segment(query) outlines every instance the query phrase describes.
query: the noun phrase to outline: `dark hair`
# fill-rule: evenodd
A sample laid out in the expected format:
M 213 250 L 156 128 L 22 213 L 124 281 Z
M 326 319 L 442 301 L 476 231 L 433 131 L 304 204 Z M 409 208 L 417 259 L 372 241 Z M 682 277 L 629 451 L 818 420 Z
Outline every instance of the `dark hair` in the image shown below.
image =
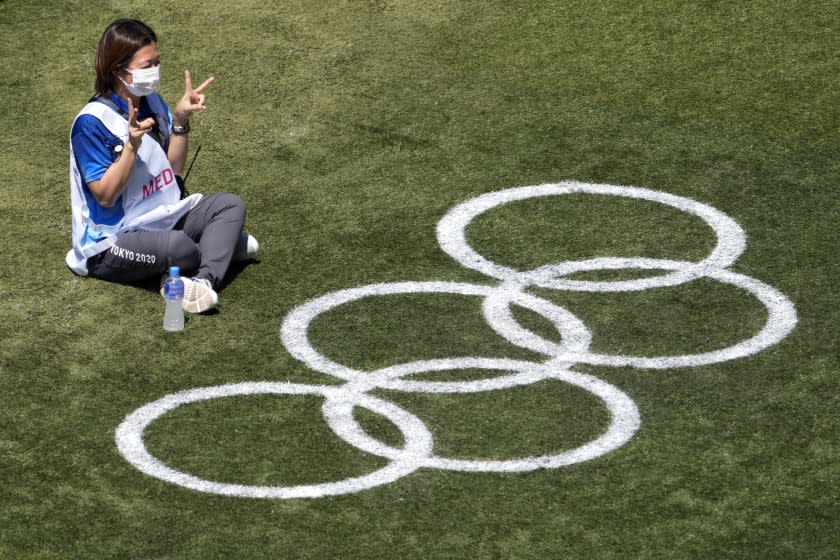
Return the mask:
M 96 74 L 95 89 L 96 93 L 103 96 L 115 91 L 115 72 L 129 63 L 136 51 L 145 46 L 157 42 L 157 37 L 153 30 L 141 21 L 129 19 L 121 19 L 115 21 L 107 27 L 100 40 L 96 54 Z

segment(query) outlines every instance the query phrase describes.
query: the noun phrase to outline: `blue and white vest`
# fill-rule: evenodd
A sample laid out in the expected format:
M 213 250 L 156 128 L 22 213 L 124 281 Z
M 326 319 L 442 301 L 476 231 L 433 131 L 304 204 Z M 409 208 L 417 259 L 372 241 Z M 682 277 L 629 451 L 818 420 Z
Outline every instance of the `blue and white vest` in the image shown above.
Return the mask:
M 161 145 L 147 134 L 143 138 L 133 169 L 125 189 L 117 202 L 120 207 L 122 216 L 118 223 L 109 225 L 95 223 L 91 218 L 89 199 L 95 204 L 95 200 L 85 184 L 73 153 L 72 142 L 70 149 L 70 169 L 72 232 L 73 247 L 66 255 L 66 264 L 77 274 L 86 276 L 88 272 L 86 262 L 88 258 L 108 249 L 115 244 L 120 234 L 130 231 L 161 231 L 169 229 L 198 202 L 202 195 L 194 194 L 182 200 L 175 176 L 167 156 Z M 101 121 L 112 134 L 127 142 L 129 136 L 127 120 L 104 102 L 92 101 L 84 107 L 76 118 L 84 114 L 92 115 Z M 149 95 L 147 99 L 159 123 L 167 123 L 166 109 L 158 95 Z

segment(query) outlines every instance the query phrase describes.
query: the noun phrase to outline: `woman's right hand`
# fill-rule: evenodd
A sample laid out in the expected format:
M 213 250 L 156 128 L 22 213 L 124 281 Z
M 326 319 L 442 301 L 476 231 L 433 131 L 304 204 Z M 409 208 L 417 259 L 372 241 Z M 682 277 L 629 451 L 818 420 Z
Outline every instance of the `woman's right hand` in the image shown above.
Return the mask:
M 135 152 L 139 149 L 144 135 L 154 127 L 155 123 L 155 119 L 150 117 L 138 122 L 137 117 L 139 109 L 134 108 L 132 100 L 128 98 L 128 128 L 129 136 L 128 140 Z

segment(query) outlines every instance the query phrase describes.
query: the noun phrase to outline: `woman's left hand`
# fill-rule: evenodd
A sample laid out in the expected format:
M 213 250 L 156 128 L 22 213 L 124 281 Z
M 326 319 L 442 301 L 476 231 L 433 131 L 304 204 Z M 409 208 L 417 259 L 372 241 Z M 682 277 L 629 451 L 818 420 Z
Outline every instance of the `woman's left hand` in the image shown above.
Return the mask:
M 190 117 L 194 112 L 206 109 L 204 89 L 212 83 L 215 78 L 211 77 L 206 80 L 199 86 L 193 89 L 191 81 L 191 76 L 189 70 L 184 70 L 185 86 L 185 91 L 183 97 L 177 102 L 173 116 L 174 123 L 178 125 L 183 125 L 187 123 Z

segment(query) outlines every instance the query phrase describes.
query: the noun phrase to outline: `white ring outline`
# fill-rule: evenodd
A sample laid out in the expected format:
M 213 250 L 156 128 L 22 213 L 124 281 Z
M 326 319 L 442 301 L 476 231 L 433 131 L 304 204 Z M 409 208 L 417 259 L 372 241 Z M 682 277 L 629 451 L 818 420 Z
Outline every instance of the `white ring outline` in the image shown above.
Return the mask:
M 712 266 L 724 268 L 734 263 L 746 248 L 746 236 L 742 228 L 731 218 L 717 209 L 689 198 L 644 188 L 566 181 L 564 182 L 521 187 L 492 192 L 476 197 L 454 207 L 437 224 L 437 239 L 441 248 L 464 267 L 478 271 L 488 276 L 504 281 L 511 281 L 546 288 L 563 290 L 626 291 L 677 285 L 701 276 L 705 267 Z M 552 279 L 521 271 L 491 262 L 474 250 L 466 240 L 466 228 L 476 217 L 492 209 L 508 203 L 539 197 L 579 193 L 614 196 L 651 201 L 670 206 L 703 219 L 713 230 L 717 237 L 716 246 L 706 258 L 689 267 L 659 277 L 609 282 L 595 282 L 583 280 Z
M 374 284 L 332 292 L 304 303 L 292 310 L 286 317 L 281 328 L 281 340 L 292 356 L 314 370 L 370 388 L 376 386 L 368 373 L 337 363 L 318 352 L 309 341 L 308 330 L 311 322 L 320 316 L 342 305 L 368 297 L 425 293 L 483 296 L 497 302 L 515 303 L 544 316 L 552 322 L 561 336 L 560 344 L 551 343 L 523 329 L 514 321 L 503 322 L 503 318 L 494 319 L 487 314 L 497 312 L 495 307 L 483 306 L 485 318 L 494 330 L 514 345 L 552 355 L 556 353 L 574 354 L 586 350 L 591 339 L 589 331 L 581 321 L 567 310 L 543 299 L 521 291 L 521 287 L 514 284 L 497 286 L 449 282 L 400 282 Z M 520 383 L 508 381 L 507 376 L 499 376 L 490 381 L 501 388 Z M 470 392 L 470 384 L 479 384 L 486 380 L 463 382 L 463 391 Z M 430 386 L 443 382 L 425 382 L 426 390 L 434 391 Z M 385 385 L 393 387 L 396 382 L 384 380 Z M 409 382 L 400 382 L 404 386 L 408 386 Z M 416 386 L 422 382 L 410 382 Z
M 407 457 L 428 455 L 432 448 L 432 435 L 419 419 L 393 404 L 367 394 L 350 391 L 345 387 L 325 386 L 272 382 L 248 382 L 192 389 L 172 394 L 139 408 L 127 417 L 116 430 L 116 439 L 119 451 L 128 462 L 146 475 L 201 492 L 231 496 L 280 499 L 317 497 L 355 492 L 393 482 L 418 469 L 421 465 L 402 460 L 393 460 L 389 465 L 365 475 L 327 483 L 290 486 L 257 486 L 209 481 L 171 468 L 149 453 L 143 441 L 143 433 L 152 422 L 170 411 L 183 405 L 208 400 L 233 396 L 266 394 L 289 395 L 320 395 L 325 397 L 325 418 L 334 427 L 328 412 L 333 407 L 348 403 L 368 409 L 384 416 L 398 427 L 405 438 Z M 342 432 L 342 440 L 348 435 Z
M 565 369 L 563 360 L 552 360 L 543 364 L 531 362 L 512 364 L 530 370 L 534 378 L 534 382 L 550 378 L 561 381 L 590 392 L 601 400 L 610 414 L 610 423 L 605 432 L 595 439 L 575 448 L 555 454 L 503 460 L 452 459 L 429 454 L 419 455 L 406 450 L 395 449 L 380 443 L 370 452 L 396 460 L 409 456 L 408 461 L 429 468 L 469 472 L 524 472 L 542 468 L 553 469 L 590 460 L 619 448 L 632 438 L 638 429 L 641 421 L 638 409 L 630 397 L 614 386 L 594 376 Z M 489 360 L 482 362 L 475 359 L 466 359 L 459 365 L 453 359 L 447 364 L 437 364 L 437 371 L 444 370 L 478 368 L 496 369 L 504 364 Z M 346 414 L 343 419 L 346 424 L 354 424 L 356 432 L 364 432 L 351 414 Z M 414 373 L 421 372 L 422 364 L 429 364 L 433 362 L 410 363 Z M 399 370 L 403 375 L 409 367 Z M 397 375 L 392 371 L 388 371 L 392 375 Z
M 702 366 L 728 361 L 757 353 L 780 342 L 794 329 L 797 323 L 797 314 L 792 302 L 783 294 L 771 286 L 751 277 L 728 270 L 714 267 L 705 267 L 700 277 L 708 278 L 737 287 L 753 295 L 766 308 L 768 315 L 764 325 L 755 335 L 725 348 L 701 353 L 654 357 L 638 357 L 597 353 L 589 351 L 578 353 L 549 353 L 556 357 L 561 357 L 571 363 L 581 363 L 617 367 L 629 366 L 646 369 L 664 369 Z M 687 263 L 680 261 L 638 258 L 638 259 L 617 259 L 615 268 L 665 269 L 677 269 Z M 603 258 L 556 265 L 562 275 L 580 271 L 603 269 Z M 495 317 L 506 323 L 517 322 L 509 308 L 500 308 Z M 555 265 L 548 265 L 536 270 L 540 274 L 551 273 Z M 554 343 L 544 341 L 546 349 Z M 539 336 L 535 333 L 531 333 L 534 338 Z M 538 345 L 534 344 L 532 348 L 536 350 Z

